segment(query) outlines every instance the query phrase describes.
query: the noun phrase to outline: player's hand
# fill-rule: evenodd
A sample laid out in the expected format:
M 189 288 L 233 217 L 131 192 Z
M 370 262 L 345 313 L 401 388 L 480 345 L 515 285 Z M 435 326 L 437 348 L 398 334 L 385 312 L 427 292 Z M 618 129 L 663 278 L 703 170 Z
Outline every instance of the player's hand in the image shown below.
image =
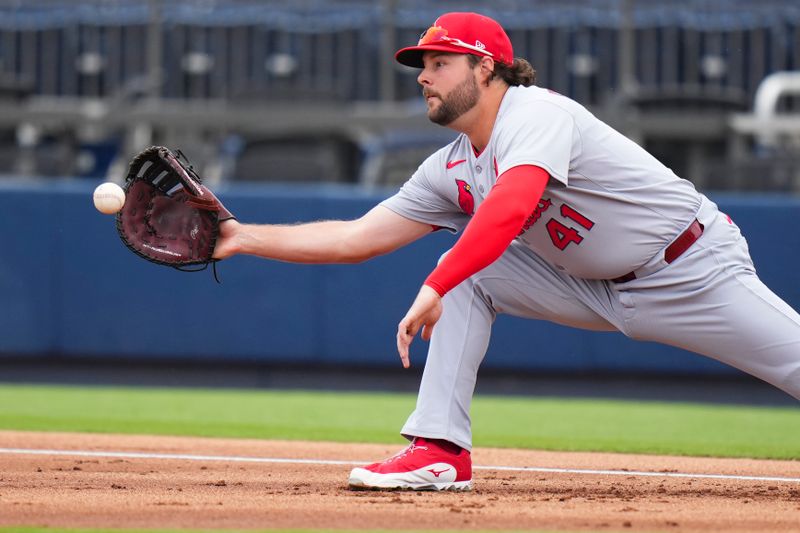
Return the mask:
M 430 340 L 434 326 L 440 318 L 443 310 L 441 299 L 438 293 L 427 285 L 423 285 L 415 300 L 404 317 L 399 323 L 397 337 L 397 347 L 403 366 L 409 369 L 409 347 L 415 335 L 422 329 L 421 338 L 426 341 Z
M 221 222 L 219 228 L 219 233 L 212 258 L 221 260 L 232 256 L 239 252 L 239 236 L 242 225 L 237 221 L 232 219 Z

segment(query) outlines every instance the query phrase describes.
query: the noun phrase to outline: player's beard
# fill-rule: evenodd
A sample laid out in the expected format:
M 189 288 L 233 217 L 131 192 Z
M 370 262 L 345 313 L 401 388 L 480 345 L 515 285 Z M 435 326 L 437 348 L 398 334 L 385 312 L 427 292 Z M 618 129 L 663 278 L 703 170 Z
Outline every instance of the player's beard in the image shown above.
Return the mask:
M 475 76 L 470 73 L 464 81 L 458 85 L 445 97 L 438 95 L 440 102 L 439 107 L 428 112 L 428 118 L 433 122 L 440 125 L 447 126 L 471 109 L 476 105 L 480 97 L 480 91 Z

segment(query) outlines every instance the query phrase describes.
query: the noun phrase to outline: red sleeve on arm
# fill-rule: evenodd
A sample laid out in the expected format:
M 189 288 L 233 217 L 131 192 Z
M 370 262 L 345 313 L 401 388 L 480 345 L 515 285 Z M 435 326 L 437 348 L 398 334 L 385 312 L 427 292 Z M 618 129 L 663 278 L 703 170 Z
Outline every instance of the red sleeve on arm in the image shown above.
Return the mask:
M 463 234 L 451 250 L 424 282 L 442 296 L 461 282 L 498 259 L 521 230 L 526 220 L 537 206 L 549 178 L 548 173 L 540 167 L 529 165 L 513 167 L 502 174 L 465 229 Z

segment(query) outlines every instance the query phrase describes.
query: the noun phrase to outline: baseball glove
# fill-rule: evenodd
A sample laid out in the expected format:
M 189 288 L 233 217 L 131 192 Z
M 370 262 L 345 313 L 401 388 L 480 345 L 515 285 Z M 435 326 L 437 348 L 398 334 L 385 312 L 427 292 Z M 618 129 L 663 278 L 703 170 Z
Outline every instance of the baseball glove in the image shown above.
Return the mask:
M 121 239 L 130 250 L 149 261 L 183 270 L 202 270 L 217 261 L 212 257 L 219 231 L 219 222 L 234 218 L 209 189 L 202 184 L 200 178 L 179 150 L 174 153 L 165 147 L 155 146 L 141 152 L 133 158 L 123 188 L 126 193 L 125 205 L 116 215 L 116 226 Z

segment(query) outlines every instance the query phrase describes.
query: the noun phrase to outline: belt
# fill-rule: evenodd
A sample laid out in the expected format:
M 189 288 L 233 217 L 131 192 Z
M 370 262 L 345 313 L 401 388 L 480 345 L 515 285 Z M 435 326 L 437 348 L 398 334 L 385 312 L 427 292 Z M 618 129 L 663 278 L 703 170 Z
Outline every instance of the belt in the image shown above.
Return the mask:
M 704 227 L 696 218 L 686 230 L 677 237 L 665 250 L 664 255 L 664 259 L 667 264 L 672 263 L 695 243 L 703 233 Z M 636 279 L 635 271 L 611 280 L 613 283 L 624 283 Z

